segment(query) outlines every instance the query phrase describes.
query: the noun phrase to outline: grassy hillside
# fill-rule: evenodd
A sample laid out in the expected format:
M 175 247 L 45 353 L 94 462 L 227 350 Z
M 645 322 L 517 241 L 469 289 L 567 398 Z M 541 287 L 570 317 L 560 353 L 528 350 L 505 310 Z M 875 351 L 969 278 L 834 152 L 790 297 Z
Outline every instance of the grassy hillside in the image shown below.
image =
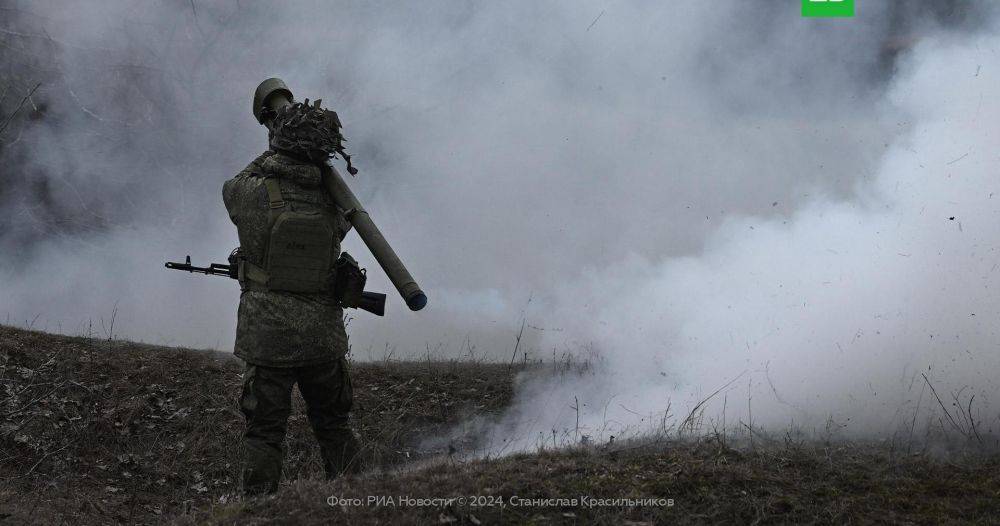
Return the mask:
M 286 483 L 276 496 L 244 502 L 238 495 L 241 417 L 236 407 L 242 364 L 225 354 L 66 337 L 0 326 L 0 523 L 144 524 L 163 523 L 395 524 L 598 523 L 618 524 L 795 522 L 990 523 L 1000 516 L 1000 455 L 981 453 L 935 457 L 895 450 L 891 445 L 846 443 L 828 444 L 760 440 L 752 447 L 736 447 L 717 438 L 641 444 L 607 444 L 493 460 L 461 461 L 444 452 L 421 450 L 420 440 L 470 416 L 500 411 L 510 402 L 513 373 L 504 365 L 428 362 L 356 364 L 357 427 L 368 447 L 369 473 L 328 483 L 322 480 L 318 454 L 300 404 L 290 422 Z M 623 502 L 580 499 L 669 499 L 632 507 Z M 574 499 L 578 501 L 525 501 L 521 499 Z
M 1000 460 L 971 458 L 941 463 L 922 456 L 900 456 L 879 445 L 847 444 L 825 447 L 815 445 L 775 444 L 742 452 L 712 440 L 691 442 L 520 455 L 499 460 L 441 464 L 420 470 L 340 480 L 333 483 L 302 481 L 285 488 L 273 498 L 216 507 L 209 513 L 189 519 L 190 523 L 235 524 L 274 521 L 287 524 L 587 524 L 695 524 L 814 523 L 823 524 L 880 523 L 903 524 L 996 523 L 1000 514 Z M 421 506 L 419 501 L 369 502 L 369 495 L 426 498 L 454 497 L 456 501 L 438 506 Z M 633 506 L 612 500 L 652 498 L 674 499 L 672 507 L 669 501 Z M 578 503 L 545 502 L 527 505 L 522 499 L 547 499 L 578 498 Z M 485 496 L 476 504 L 469 496 Z
M 227 354 L 58 336 L 0 326 L 0 518 L 12 523 L 31 522 L 87 524 L 126 523 L 157 523 L 238 493 L 240 438 L 243 422 L 237 402 L 241 387 L 242 362 Z M 368 465 L 386 466 L 419 459 L 429 453 L 417 449 L 420 439 L 470 414 L 501 410 L 510 400 L 511 372 L 504 366 L 476 364 L 387 362 L 374 365 L 358 364 L 353 369 L 356 387 L 355 425 L 368 449 Z M 299 398 L 289 424 L 285 475 L 288 480 L 320 476 L 323 468 Z

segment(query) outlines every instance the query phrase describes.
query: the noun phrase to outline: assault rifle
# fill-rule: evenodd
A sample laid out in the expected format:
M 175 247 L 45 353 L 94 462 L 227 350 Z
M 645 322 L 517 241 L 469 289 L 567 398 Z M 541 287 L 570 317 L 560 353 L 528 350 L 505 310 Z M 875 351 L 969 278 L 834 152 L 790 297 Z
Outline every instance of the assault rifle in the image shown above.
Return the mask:
M 199 267 L 192 265 L 190 256 L 187 256 L 184 263 L 172 262 L 165 262 L 165 268 L 170 269 L 210 275 L 224 276 L 233 279 L 239 279 L 237 265 L 229 264 L 212 263 L 207 267 Z M 343 305 L 347 307 L 358 308 L 367 311 L 378 316 L 384 316 L 384 310 L 386 298 L 385 294 L 363 291 L 360 295 L 356 305 Z

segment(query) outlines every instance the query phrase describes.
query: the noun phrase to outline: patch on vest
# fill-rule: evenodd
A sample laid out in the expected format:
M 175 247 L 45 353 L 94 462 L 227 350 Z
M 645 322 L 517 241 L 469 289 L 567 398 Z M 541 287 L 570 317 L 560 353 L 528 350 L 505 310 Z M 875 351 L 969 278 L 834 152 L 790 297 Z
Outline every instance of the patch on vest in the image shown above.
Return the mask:
M 285 211 L 277 217 L 271 229 L 267 254 L 266 271 L 270 278 L 267 283 L 268 289 L 273 290 L 304 293 L 316 293 L 330 291 L 330 272 L 332 265 L 334 229 L 327 217 L 319 213 L 297 212 Z

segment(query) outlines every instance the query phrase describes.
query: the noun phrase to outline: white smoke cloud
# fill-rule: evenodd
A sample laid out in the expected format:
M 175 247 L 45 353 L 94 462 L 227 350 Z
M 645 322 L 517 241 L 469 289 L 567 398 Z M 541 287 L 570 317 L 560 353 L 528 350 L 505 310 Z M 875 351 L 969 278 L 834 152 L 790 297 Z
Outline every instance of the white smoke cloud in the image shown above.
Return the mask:
M 858 180 L 852 198 L 813 197 L 787 218 L 750 216 L 733 217 L 708 237 L 703 251 L 695 256 L 654 260 L 632 253 L 611 272 L 596 268 L 562 295 L 588 307 L 559 306 L 570 334 L 585 335 L 606 353 L 592 374 L 531 381 L 521 392 L 520 404 L 490 434 L 487 449 L 494 452 L 531 446 L 583 434 L 599 437 L 647 432 L 669 423 L 676 428 L 697 404 L 719 426 L 726 410 L 729 424 L 739 421 L 773 429 L 825 430 L 827 422 L 848 435 L 915 430 L 919 439 L 930 422 L 956 434 L 972 433 L 972 419 L 981 435 L 998 432 L 998 395 L 1000 294 L 999 180 L 995 174 L 1000 142 L 990 124 L 1000 119 L 1000 72 L 990 64 L 1000 46 L 1000 35 L 958 39 L 943 37 L 924 40 L 908 56 L 882 104 L 909 122 L 907 130 L 890 144 L 871 177 Z M 934 396 L 935 391 L 963 431 L 954 430 Z M 970 422 L 958 415 L 971 410 Z M 663 414 L 672 401 L 671 417 Z
M 865 424 L 908 403 L 913 375 L 929 366 L 944 390 L 964 382 L 988 390 L 972 373 L 989 370 L 991 249 L 987 224 L 992 208 L 971 194 L 987 186 L 991 40 L 983 38 L 983 5 L 958 18 L 929 7 L 955 3 L 869 2 L 854 20 L 803 20 L 796 7 L 773 2 L 685 2 L 643 7 L 584 2 L 561 5 L 427 2 L 371 5 L 289 1 L 280 10 L 261 3 L 107 3 L 99 7 L 12 1 L 6 11 L 4 60 L 23 73 L 15 88 L 39 75 L 49 111 L 0 137 L 9 180 L 1 192 L 0 319 L 75 334 L 108 322 L 117 305 L 115 335 L 160 343 L 230 349 L 238 292 L 233 282 L 165 271 L 161 263 L 190 253 L 198 261 L 222 261 L 237 240 L 221 203 L 220 186 L 264 147 L 264 133 L 249 114 L 249 93 L 263 77 L 282 76 L 300 97 L 321 98 L 340 113 L 360 177 L 351 184 L 431 298 L 427 310 L 410 314 L 392 294 L 386 319 L 357 315 L 350 325 L 356 358 L 379 358 L 388 344 L 397 357 L 462 355 L 466 340 L 490 357 L 509 361 L 522 319 L 529 321 L 518 350 L 532 360 L 593 349 L 601 353 L 601 374 L 586 382 L 524 383 L 520 398 L 538 407 L 512 416 L 545 427 L 565 426 L 570 399 L 580 398 L 585 426 L 633 425 L 671 403 L 680 408 L 737 377 L 754 392 L 754 421 L 774 423 L 832 415 Z M 362 244 L 351 235 L 345 247 L 371 270 L 371 290 L 393 291 Z M 921 41 L 901 64 L 894 54 Z
M 74 327 L 121 307 L 120 336 L 201 347 L 231 347 L 237 291 L 232 283 L 165 272 L 161 262 L 191 253 L 197 261 L 222 260 L 236 239 L 219 200 L 221 182 L 243 167 L 264 144 L 262 130 L 249 115 L 249 92 L 265 76 L 282 75 L 301 97 L 322 97 L 340 112 L 361 175 L 353 186 L 432 299 L 428 309 L 415 316 L 394 301 L 385 320 L 356 317 L 353 334 L 359 356 L 390 343 L 401 357 L 424 352 L 426 344 L 456 355 L 467 338 L 494 355 L 506 355 L 528 297 L 545 306 L 558 284 L 572 282 L 591 264 L 611 264 L 627 251 L 655 258 L 696 252 L 707 234 L 730 214 L 786 215 L 813 185 L 840 196 L 880 151 L 893 123 L 870 119 L 865 107 L 876 78 L 888 20 L 881 11 L 839 28 L 807 23 L 795 12 L 768 5 L 690 3 L 658 9 L 579 4 L 571 8 L 525 4 L 389 4 L 379 8 L 295 1 L 279 11 L 252 4 L 158 4 L 119 2 L 92 6 L 31 3 L 10 8 L 8 62 L 41 61 L 15 82 L 44 81 L 40 94 L 52 109 L 20 132 L 9 167 L 25 181 L 5 187 L 2 271 L 7 277 L 0 313 L 47 328 Z M 377 266 L 353 236 L 346 247 L 370 268 Z M 525 345 L 540 352 L 536 331 L 529 329 Z M 371 287 L 392 290 L 376 270 Z M 823 34 L 831 45 L 805 52 Z M 833 95 L 822 104 L 812 102 L 813 93 Z M 838 61 L 835 47 L 856 58 Z M 667 216 L 670 228 L 650 228 Z M 45 202 L 59 212 L 45 217 Z M 155 303 L 156 319 L 143 314 Z M 820 58 L 832 66 L 813 67 Z

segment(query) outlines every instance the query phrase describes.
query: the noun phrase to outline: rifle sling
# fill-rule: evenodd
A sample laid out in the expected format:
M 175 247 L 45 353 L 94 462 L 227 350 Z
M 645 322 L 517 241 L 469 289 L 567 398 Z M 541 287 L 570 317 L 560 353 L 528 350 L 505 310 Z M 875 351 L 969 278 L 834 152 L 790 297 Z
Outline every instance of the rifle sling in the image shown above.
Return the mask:
M 272 210 L 285 207 L 285 202 L 282 196 L 278 179 L 271 177 L 265 178 L 264 182 L 268 196 L 269 208 Z
M 268 291 L 269 274 L 262 268 L 244 259 L 239 262 L 238 279 L 243 290 Z M 265 177 L 264 184 L 268 199 L 268 206 L 269 224 L 273 225 L 276 218 L 286 204 L 281 192 L 279 180 L 273 177 Z

